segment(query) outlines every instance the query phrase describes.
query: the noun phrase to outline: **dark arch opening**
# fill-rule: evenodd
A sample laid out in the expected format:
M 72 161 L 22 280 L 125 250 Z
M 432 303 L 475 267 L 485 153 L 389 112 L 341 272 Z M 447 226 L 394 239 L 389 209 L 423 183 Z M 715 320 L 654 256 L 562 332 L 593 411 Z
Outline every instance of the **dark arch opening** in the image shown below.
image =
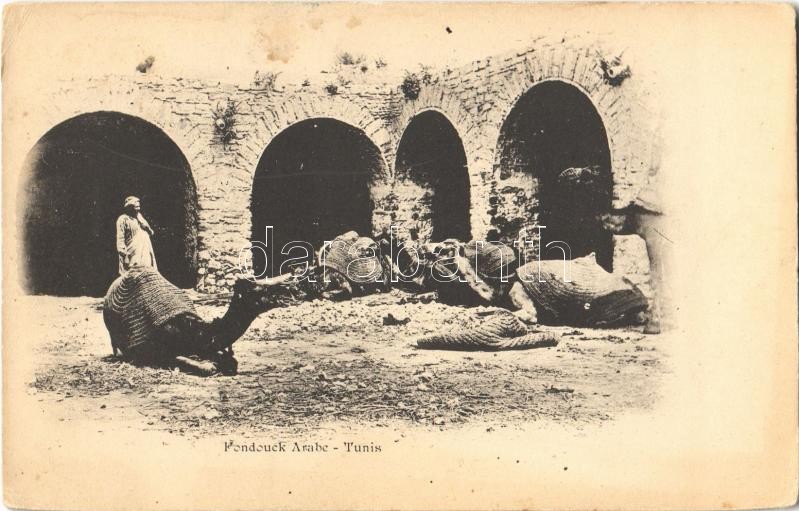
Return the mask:
M 444 115 L 436 111 L 428 110 L 413 117 L 403 134 L 397 150 L 396 173 L 398 179 L 409 179 L 429 191 L 429 206 L 432 225 L 432 241 L 440 241 L 450 238 L 454 238 L 466 241 L 471 239 L 469 179 L 466 156 L 462 142 L 455 128 Z
M 610 149 L 606 131 L 600 116 L 590 99 L 574 85 L 558 81 L 548 81 L 533 86 L 517 102 L 510 112 L 501 129 L 497 152 L 499 156 L 500 177 L 505 178 L 515 172 L 522 172 L 533 177 L 538 201 L 538 225 L 544 225 L 542 247 L 552 241 L 565 241 L 571 248 L 571 257 L 579 257 L 595 251 L 598 263 L 610 271 L 612 267 L 612 236 L 602 229 L 597 217 L 611 207 L 612 174 Z M 592 168 L 591 178 L 577 183 L 559 176 L 568 168 Z M 560 250 L 542 250 L 542 258 L 562 258 Z
M 273 226 L 274 257 L 268 266 L 260 250 L 253 250 L 253 268 L 256 273 L 276 274 L 286 257 L 281 254 L 281 247 L 294 240 L 309 243 L 315 248 L 345 232 L 354 230 L 363 235 L 371 235 L 373 203 L 370 194 L 370 183 L 375 177 L 385 174 L 385 164 L 379 149 L 362 130 L 340 121 L 328 118 L 315 118 L 301 121 L 287 128 L 276 136 L 265 149 L 255 171 L 251 202 L 252 224 L 252 241 L 266 243 L 266 226 Z
M 20 199 L 27 287 L 30 292 L 38 294 L 102 296 L 118 274 L 115 227 L 118 216 L 123 213 L 123 200 L 130 195 L 138 196 L 142 203 L 142 212 L 155 231 L 152 240 L 159 271 L 174 284 L 187 288 L 196 284 L 197 264 L 197 202 L 195 186 L 187 160 L 174 142 L 159 128 L 139 118 L 114 112 L 96 112 L 77 116 L 54 127 L 41 138 L 27 156 L 25 167 L 27 176 Z

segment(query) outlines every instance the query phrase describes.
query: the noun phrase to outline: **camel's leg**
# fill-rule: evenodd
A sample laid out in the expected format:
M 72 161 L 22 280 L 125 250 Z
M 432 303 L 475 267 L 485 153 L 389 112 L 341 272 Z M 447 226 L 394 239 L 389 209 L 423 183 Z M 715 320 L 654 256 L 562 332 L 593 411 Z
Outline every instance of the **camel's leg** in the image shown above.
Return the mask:
M 472 267 L 470 261 L 464 257 L 460 256 L 455 256 L 455 260 L 457 264 L 459 276 L 463 277 L 468 285 L 484 300 L 489 303 L 494 303 L 497 297 L 495 291 L 479 277 Z
M 664 265 L 668 257 L 671 241 L 667 239 L 662 227 L 662 217 L 657 215 L 640 214 L 639 219 L 639 235 L 645 240 L 650 267 L 650 281 L 653 294 L 653 298 L 649 314 L 649 318 L 643 333 L 652 334 L 660 333 L 663 319 L 664 309 L 668 301 L 666 287 Z
M 663 225 L 664 223 L 662 215 L 642 211 L 629 213 L 609 214 L 604 215 L 602 219 L 604 228 L 613 234 L 624 235 L 636 234 L 644 240 L 646 246 L 650 269 L 650 280 L 653 296 L 644 333 L 660 333 L 667 292 L 665 279 L 667 273 L 664 268 L 671 242 L 666 236 Z
M 643 331 L 646 334 L 659 334 L 661 331 L 661 319 L 662 313 L 659 281 L 660 277 L 659 265 L 657 258 L 649 255 L 650 267 L 650 281 L 653 294 L 652 303 L 649 311 L 648 318 Z M 649 253 L 652 250 L 651 245 L 647 242 L 647 249 Z
M 234 356 L 232 346 L 221 352 L 217 353 L 217 357 L 215 361 L 219 373 L 226 375 L 233 375 L 237 374 L 238 362 Z
M 524 288 L 521 282 L 515 282 L 511 288 L 508 294 L 510 301 L 518 310 L 514 312 L 515 315 L 528 324 L 533 324 L 537 323 L 537 312 L 534 303 Z
M 216 374 L 218 371 L 217 365 L 213 362 L 205 360 L 196 360 L 183 356 L 176 356 L 174 359 L 177 367 L 178 367 L 185 372 L 202 376 L 210 376 Z
M 335 270 L 330 270 L 328 275 L 329 281 L 326 290 L 322 293 L 322 297 L 331 300 L 343 300 L 351 298 L 354 296 L 354 291 L 348 279 Z

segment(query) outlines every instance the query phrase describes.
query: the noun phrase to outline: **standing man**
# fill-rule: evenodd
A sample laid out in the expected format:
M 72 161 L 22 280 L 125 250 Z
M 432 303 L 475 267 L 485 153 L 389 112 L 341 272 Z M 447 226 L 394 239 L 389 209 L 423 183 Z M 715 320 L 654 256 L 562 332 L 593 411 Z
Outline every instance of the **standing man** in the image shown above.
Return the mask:
M 125 199 L 124 206 L 125 213 L 120 216 L 116 223 L 116 242 L 119 259 L 119 271 L 122 276 L 133 266 L 147 266 L 157 269 L 155 257 L 150 237 L 154 232 L 141 213 L 140 200 L 136 197 L 130 196 Z

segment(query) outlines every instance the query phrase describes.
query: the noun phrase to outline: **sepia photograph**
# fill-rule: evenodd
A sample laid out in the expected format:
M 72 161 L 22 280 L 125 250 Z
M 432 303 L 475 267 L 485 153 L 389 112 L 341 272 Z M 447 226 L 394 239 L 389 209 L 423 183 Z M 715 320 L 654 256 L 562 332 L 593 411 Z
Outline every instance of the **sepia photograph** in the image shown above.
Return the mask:
M 795 13 L 788 4 L 442 4 L 424 3 L 153 3 L 13 4 L 5 7 L 3 43 L 3 307 L 4 497 L 7 506 L 31 509 L 738 509 L 792 505 L 799 490 L 797 401 L 796 110 Z

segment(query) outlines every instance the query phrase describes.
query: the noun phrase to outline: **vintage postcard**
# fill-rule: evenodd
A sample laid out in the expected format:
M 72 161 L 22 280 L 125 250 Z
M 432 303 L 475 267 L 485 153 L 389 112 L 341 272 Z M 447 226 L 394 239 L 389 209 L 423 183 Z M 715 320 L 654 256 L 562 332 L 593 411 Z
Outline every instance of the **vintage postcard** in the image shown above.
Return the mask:
M 35 509 L 737 509 L 787 506 L 797 501 L 798 482 L 796 45 L 794 10 L 782 4 L 225 3 L 28 3 L 6 6 L 3 27 L 3 451 L 6 506 Z

